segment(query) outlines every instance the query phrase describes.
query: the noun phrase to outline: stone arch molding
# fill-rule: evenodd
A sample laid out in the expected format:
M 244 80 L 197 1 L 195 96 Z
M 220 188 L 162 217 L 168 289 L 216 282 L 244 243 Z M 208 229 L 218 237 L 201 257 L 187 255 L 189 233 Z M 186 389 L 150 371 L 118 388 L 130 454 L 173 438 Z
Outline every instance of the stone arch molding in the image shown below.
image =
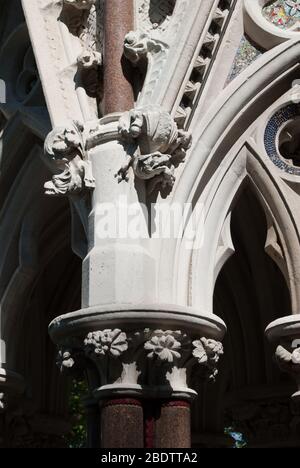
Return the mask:
M 245 29 L 248 35 L 260 46 L 264 49 L 270 49 L 290 39 L 296 39 L 300 34 L 299 32 L 287 29 L 280 28 L 273 24 L 264 17 L 262 13 L 263 8 L 271 1 L 269 0 L 244 0 L 244 9 Z
M 265 151 L 262 140 L 262 122 L 266 125 L 271 115 L 282 105 L 290 100 L 291 83 L 299 75 L 298 58 L 300 50 L 300 40 L 286 42 L 266 54 L 254 64 L 223 92 L 221 99 L 212 106 L 203 120 L 195 127 L 193 149 L 171 196 L 173 202 L 190 203 L 195 207 L 201 205 L 205 208 L 197 229 L 204 231 L 204 241 L 199 249 L 186 249 L 185 241 L 161 242 L 159 279 L 162 286 L 161 290 L 165 289 L 167 278 L 174 278 L 168 293 L 163 296 L 163 300 L 168 303 L 175 302 L 191 306 L 208 314 L 212 313 L 214 285 L 221 268 L 234 252 L 230 232 L 230 217 L 236 199 L 243 184 L 248 181 L 261 203 L 267 218 L 268 228 L 266 243 L 266 251 L 278 265 L 287 281 L 290 290 L 293 313 L 299 313 L 300 300 L 299 287 L 299 261 L 296 253 L 299 249 L 300 237 L 300 219 L 298 214 L 299 198 L 299 176 L 287 174 L 274 165 Z M 213 255 L 216 261 L 211 261 Z

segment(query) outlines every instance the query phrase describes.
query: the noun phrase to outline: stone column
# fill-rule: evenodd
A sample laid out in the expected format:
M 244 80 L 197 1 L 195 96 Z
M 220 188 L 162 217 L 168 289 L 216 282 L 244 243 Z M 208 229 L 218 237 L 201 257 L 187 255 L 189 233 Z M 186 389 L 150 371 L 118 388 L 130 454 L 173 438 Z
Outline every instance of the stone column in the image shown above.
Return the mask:
M 90 382 L 90 391 L 101 407 L 101 448 L 190 448 L 190 402 L 198 395 L 190 386 L 194 378 L 214 380 L 217 374 L 217 365 L 223 349 L 219 341 L 224 335 L 225 327 L 222 321 L 216 317 L 200 316 L 189 310 L 191 323 L 187 321 L 187 309 L 181 308 L 159 310 L 146 305 L 122 309 L 110 306 L 77 312 L 55 319 L 50 326 L 50 333 L 53 339 L 61 348 L 60 355 L 65 357 L 65 366 L 75 369 L 80 366 L 87 369 L 94 369 L 98 374 L 98 378 Z M 166 324 L 165 329 L 157 328 L 162 324 Z
M 154 439 L 155 443 L 154 448 L 191 448 L 191 406 L 190 402 L 182 400 L 175 400 L 173 401 L 166 401 L 161 404 L 159 417 L 156 422 L 155 429 L 155 435 Z
M 104 114 L 110 114 L 116 112 L 123 112 L 131 109 L 134 105 L 134 101 L 133 90 L 131 80 L 131 68 L 123 55 L 124 41 L 126 34 L 132 30 L 134 26 L 134 21 L 133 0 L 110 0 L 105 2 L 105 35 L 104 58 Z
M 86 412 L 87 437 L 87 448 L 99 448 L 100 446 L 101 435 L 100 420 L 100 410 L 98 402 L 92 397 L 88 397 L 84 400 L 84 404 Z
M 115 399 L 105 401 L 102 406 L 101 417 L 101 448 L 144 448 L 143 409 L 141 401 L 133 398 L 124 398 L 122 399 Z
M 110 0 L 105 3 L 104 103 L 105 116 L 98 121 L 81 124 L 77 122 L 66 123 L 66 127 L 54 128 L 45 141 L 46 158 L 55 175 L 45 186 L 48 194 L 67 195 L 73 201 L 84 227 L 88 242 L 87 254 L 83 261 L 82 309 L 57 318 L 50 324 L 51 337 L 61 350 L 62 368 L 80 368 L 87 374 L 97 374 L 97 378 L 88 379 L 90 395 L 100 404 L 101 411 L 96 428 L 96 412 L 89 413 L 89 444 L 94 445 L 101 425 L 101 447 L 139 447 L 149 443 L 157 447 L 188 447 L 190 443 L 190 402 L 197 394 L 191 387 L 191 374 L 198 373 L 205 377 L 214 378 L 217 362 L 222 351 L 220 342 L 225 332 L 225 325 L 218 317 L 202 313 L 189 307 L 161 304 L 157 292 L 158 278 L 157 267 L 160 247 L 159 240 L 149 238 L 149 201 L 155 191 L 171 191 L 175 181 L 174 168 L 182 163 L 191 144 L 191 134 L 179 129 L 172 115 L 156 103 L 134 108 L 133 92 L 124 67 L 123 49 L 134 64 L 147 58 L 151 69 L 166 53 L 166 46 L 159 41 L 135 33 L 125 36 L 133 24 L 133 0 Z M 159 413 L 145 418 L 145 402 L 151 402 Z M 172 437 L 167 434 L 171 420 L 178 422 Z M 149 434 L 150 420 L 153 424 L 152 442 Z M 134 224 L 129 226 L 133 216 Z

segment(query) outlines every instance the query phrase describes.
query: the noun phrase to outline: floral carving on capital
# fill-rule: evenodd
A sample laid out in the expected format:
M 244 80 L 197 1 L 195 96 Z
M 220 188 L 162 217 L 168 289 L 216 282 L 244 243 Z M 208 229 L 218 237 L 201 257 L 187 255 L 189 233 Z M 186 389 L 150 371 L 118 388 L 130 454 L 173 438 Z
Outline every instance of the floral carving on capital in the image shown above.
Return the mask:
M 118 329 L 111 330 L 110 328 L 105 330 L 92 332 L 88 334 L 84 341 L 85 352 L 87 356 L 103 357 L 109 355 L 116 358 L 120 357 L 128 348 L 128 343 L 127 338 L 127 334 Z

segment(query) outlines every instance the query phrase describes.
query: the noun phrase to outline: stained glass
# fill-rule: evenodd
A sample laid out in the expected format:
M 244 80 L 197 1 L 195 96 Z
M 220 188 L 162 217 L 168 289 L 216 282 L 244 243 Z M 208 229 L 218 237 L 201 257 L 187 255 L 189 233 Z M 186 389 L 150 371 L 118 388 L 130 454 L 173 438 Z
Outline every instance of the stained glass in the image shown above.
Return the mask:
M 300 31 L 300 0 L 273 0 L 268 3 L 263 9 L 263 13 L 266 18 L 272 23 L 278 27 L 284 29 L 291 29 L 296 31 Z

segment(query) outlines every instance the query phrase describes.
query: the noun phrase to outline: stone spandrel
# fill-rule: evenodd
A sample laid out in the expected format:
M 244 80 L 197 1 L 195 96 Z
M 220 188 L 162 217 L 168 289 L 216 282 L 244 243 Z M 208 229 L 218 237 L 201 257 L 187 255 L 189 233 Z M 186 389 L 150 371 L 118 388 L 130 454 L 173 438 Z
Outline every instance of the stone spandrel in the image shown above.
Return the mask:
M 247 36 L 243 36 L 238 47 L 231 70 L 226 83 L 227 85 L 236 78 L 249 66 L 258 58 L 262 55 L 262 50 L 259 49 L 258 46 L 253 43 Z

